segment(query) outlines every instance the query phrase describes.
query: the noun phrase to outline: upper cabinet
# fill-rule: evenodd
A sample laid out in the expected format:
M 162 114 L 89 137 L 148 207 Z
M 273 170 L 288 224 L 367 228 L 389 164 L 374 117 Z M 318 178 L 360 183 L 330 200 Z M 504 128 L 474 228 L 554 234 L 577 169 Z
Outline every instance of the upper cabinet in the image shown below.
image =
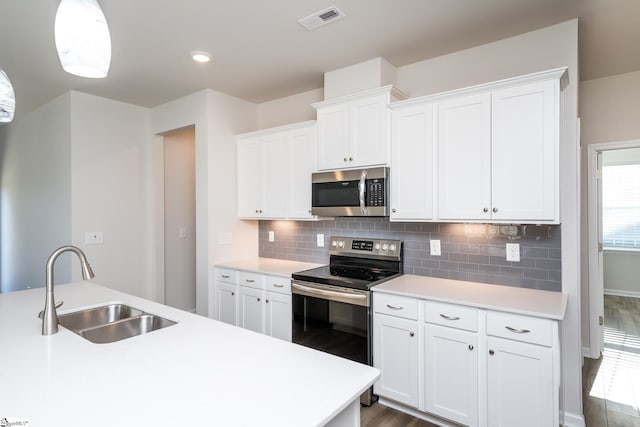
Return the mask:
M 350 96 L 333 99 L 313 104 L 317 111 L 318 140 L 317 147 L 317 170 L 325 170 L 382 165 L 388 165 L 390 154 L 390 135 L 389 130 L 390 114 L 388 108 L 390 102 L 407 97 L 392 86 L 386 86 L 381 88 L 366 91 Z
M 560 130 L 560 96 L 566 77 L 566 67 L 392 104 L 392 163 L 391 167 L 392 205 L 391 220 L 414 220 L 452 222 L 542 223 L 559 223 L 559 152 Z M 423 160 L 422 171 L 415 163 Z M 421 189 L 433 188 L 433 193 Z
M 315 169 L 315 154 L 316 136 L 315 121 L 291 125 L 244 134 L 237 136 L 237 162 L 238 186 L 237 199 L 238 217 L 248 219 L 314 219 L 310 212 L 311 206 L 311 174 Z

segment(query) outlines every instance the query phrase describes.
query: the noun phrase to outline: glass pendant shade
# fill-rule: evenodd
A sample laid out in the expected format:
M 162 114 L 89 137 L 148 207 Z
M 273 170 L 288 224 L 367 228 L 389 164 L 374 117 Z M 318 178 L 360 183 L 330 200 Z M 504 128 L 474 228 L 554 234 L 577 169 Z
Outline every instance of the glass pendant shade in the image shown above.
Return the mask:
M 106 20 L 97 0 L 61 0 L 55 19 L 55 41 L 59 59 L 64 70 L 78 76 L 92 78 L 103 78 L 107 76 L 109 70 L 111 58 L 111 42 L 109 30 Z
M 0 68 L 0 123 L 7 123 L 12 121 L 15 113 L 15 94 L 11 83 L 6 73 Z

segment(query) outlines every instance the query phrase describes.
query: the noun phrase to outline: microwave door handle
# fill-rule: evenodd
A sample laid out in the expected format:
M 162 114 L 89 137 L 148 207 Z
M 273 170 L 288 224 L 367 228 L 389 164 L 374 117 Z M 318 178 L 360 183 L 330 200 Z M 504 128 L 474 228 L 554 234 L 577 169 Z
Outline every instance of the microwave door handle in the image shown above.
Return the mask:
M 367 171 L 363 170 L 361 174 L 360 181 L 358 185 L 359 193 L 359 200 L 361 212 L 362 214 L 366 214 L 367 213 L 367 209 L 365 203 L 365 193 L 366 183 Z

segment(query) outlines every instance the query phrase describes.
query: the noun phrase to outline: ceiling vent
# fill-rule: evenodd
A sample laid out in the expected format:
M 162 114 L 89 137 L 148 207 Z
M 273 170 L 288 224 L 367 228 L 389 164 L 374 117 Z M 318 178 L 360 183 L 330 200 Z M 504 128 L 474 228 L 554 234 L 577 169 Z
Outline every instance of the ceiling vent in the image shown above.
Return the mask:
M 298 23 L 310 31 L 314 30 L 329 23 L 334 22 L 346 16 L 345 14 L 336 7 L 332 6 L 312 14 L 306 17 L 299 20 Z

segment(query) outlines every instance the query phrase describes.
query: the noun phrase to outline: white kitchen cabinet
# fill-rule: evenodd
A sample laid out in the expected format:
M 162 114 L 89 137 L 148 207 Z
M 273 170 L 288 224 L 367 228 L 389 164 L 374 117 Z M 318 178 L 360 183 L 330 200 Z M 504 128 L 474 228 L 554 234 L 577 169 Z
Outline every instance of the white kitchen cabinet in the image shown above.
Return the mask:
M 431 102 L 418 105 L 413 105 L 407 108 L 393 109 L 392 114 L 392 146 L 390 175 L 391 197 L 391 206 L 390 221 L 417 221 L 433 219 L 433 205 L 434 171 L 432 166 L 434 162 L 434 106 Z
M 267 291 L 265 302 L 265 333 L 270 336 L 291 342 L 292 340 L 292 296 L 290 295 Z
M 317 147 L 317 170 L 328 170 L 389 164 L 390 148 L 390 140 L 389 129 L 390 117 L 388 106 L 392 100 L 403 99 L 407 97 L 392 86 L 386 86 L 366 91 L 350 96 L 342 97 L 312 104 L 317 110 L 318 136 Z
M 496 84 L 488 86 L 486 90 L 467 95 L 459 95 L 449 99 L 443 99 L 438 106 L 438 218 L 449 221 L 481 220 L 485 221 L 540 222 L 557 223 L 559 219 L 559 183 L 558 179 L 560 74 L 556 72 L 553 79 L 547 76 L 545 80 L 518 84 L 511 82 L 505 89 Z
M 380 379 L 374 384 L 374 393 L 416 408 L 419 404 L 418 386 L 419 358 L 419 324 L 417 320 L 411 319 L 412 315 L 404 316 L 404 313 L 412 313 L 411 307 L 407 308 L 403 302 L 408 302 L 408 306 L 415 304 L 409 299 L 384 295 L 374 294 L 373 343 L 373 365 L 381 371 Z M 394 315 L 383 314 L 392 312 Z
M 233 325 L 237 325 L 238 317 L 237 318 L 238 306 L 238 281 L 237 272 L 233 270 L 216 268 L 214 273 L 215 281 L 214 285 L 215 299 L 215 308 L 212 314 L 214 318 L 226 323 Z
M 316 135 L 315 120 L 291 125 L 243 134 L 237 136 L 237 155 L 238 190 L 237 195 L 238 217 L 245 219 L 318 219 L 311 215 L 311 173 L 316 169 Z
M 238 326 L 258 332 L 263 333 L 264 329 L 264 292 L 262 289 L 258 289 L 245 286 L 240 286 L 239 293 L 239 319 Z
M 478 420 L 478 337 L 476 333 L 431 324 L 427 324 L 424 329 L 425 405 L 426 411 L 434 414 L 468 426 L 478 426 Z

